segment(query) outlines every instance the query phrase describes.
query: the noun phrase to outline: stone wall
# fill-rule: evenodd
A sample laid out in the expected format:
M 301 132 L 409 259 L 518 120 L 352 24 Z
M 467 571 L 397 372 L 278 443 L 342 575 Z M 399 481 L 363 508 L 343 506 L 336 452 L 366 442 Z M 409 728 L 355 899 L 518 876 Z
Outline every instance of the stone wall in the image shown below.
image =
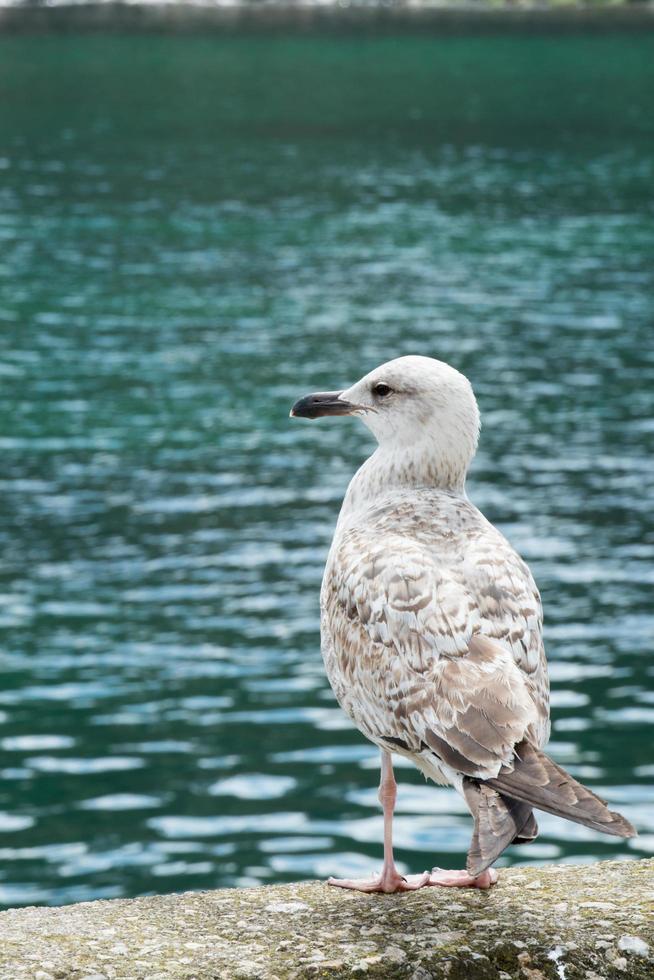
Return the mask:
M 434 888 L 397 896 L 369 896 L 310 883 L 86 903 L 56 909 L 30 908 L 0 913 L 0 979 L 7 980 L 209 980 L 239 978 L 386 978 L 492 980 L 652 980 L 654 976 L 654 860 L 502 870 L 499 883 L 489 892 Z

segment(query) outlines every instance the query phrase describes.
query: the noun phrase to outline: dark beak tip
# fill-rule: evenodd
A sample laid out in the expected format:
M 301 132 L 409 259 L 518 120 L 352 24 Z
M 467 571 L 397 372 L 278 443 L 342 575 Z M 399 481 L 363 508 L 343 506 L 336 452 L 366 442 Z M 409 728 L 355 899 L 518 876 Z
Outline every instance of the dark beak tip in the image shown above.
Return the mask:
M 304 418 L 313 419 L 326 416 L 348 415 L 354 407 L 348 402 L 340 399 L 341 391 L 335 392 L 318 392 L 303 397 L 294 403 L 289 414 L 291 418 Z

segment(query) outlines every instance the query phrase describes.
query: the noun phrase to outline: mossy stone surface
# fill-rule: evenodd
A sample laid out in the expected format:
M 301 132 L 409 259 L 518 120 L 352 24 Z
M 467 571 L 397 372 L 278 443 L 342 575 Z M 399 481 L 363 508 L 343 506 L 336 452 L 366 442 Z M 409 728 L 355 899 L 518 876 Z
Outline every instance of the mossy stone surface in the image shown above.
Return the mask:
M 654 860 L 502 870 L 498 884 L 491 891 L 433 888 L 396 896 L 364 895 L 310 883 L 85 903 L 59 908 L 27 908 L 0 913 L 0 979 L 7 980 L 198 980 L 321 978 L 448 978 L 452 980 L 605 980 L 652 980 L 654 976 Z

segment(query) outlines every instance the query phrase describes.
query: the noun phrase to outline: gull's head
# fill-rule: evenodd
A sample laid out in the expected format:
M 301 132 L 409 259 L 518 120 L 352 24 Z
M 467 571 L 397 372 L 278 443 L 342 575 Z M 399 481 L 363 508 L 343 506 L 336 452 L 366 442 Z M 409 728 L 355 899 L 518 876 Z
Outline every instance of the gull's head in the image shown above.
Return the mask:
M 479 431 L 479 412 L 470 383 L 462 374 L 446 363 L 424 356 L 404 356 L 383 364 L 343 391 L 313 393 L 297 401 L 291 410 L 291 417 L 316 418 L 331 415 L 358 415 L 373 433 L 382 449 L 389 449 L 396 455 L 415 455 L 416 450 L 447 470 L 465 473 L 476 449 Z

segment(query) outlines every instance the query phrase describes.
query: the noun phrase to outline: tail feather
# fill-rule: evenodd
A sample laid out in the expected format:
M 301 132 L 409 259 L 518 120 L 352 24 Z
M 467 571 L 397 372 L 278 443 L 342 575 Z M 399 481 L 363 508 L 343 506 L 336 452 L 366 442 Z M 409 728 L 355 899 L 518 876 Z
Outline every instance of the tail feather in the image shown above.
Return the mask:
M 525 844 L 530 843 L 538 836 L 538 826 L 533 812 L 530 808 L 530 816 L 526 823 L 520 831 L 519 835 L 513 840 L 512 844 Z
M 474 829 L 467 860 L 467 870 L 472 876 L 476 877 L 493 864 L 506 847 L 513 843 L 524 843 L 534 838 L 537 833 L 537 827 L 531 807 L 526 803 L 507 797 L 479 781 L 464 777 L 463 784 L 464 796 L 474 818 Z
M 487 780 L 484 784 L 515 800 L 519 800 L 531 806 L 581 824 L 607 834 L 626 838 L 636 836 L 636 832 L 632 825 L 620 814 L 610 811 L 605 802 L 576 780 L 541 751 L 523 741 L 516 748 L 516 760 L 513 772 L 501 772 L 497 777 Z

